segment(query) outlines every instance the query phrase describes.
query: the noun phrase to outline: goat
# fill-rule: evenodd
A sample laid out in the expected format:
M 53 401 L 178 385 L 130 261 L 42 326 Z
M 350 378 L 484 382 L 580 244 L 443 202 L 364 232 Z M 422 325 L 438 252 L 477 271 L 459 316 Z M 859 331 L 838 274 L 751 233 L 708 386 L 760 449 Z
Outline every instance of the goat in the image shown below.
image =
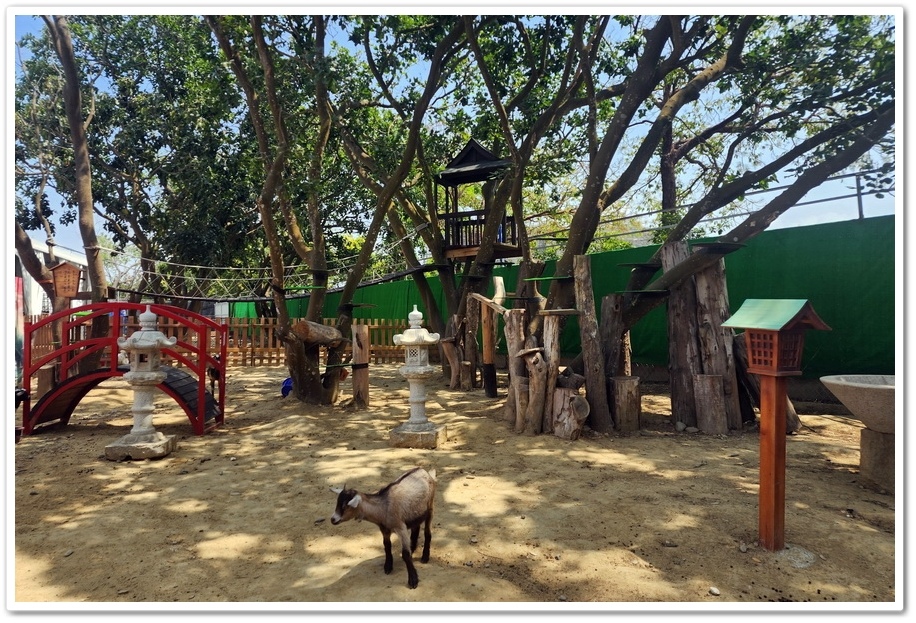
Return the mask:
M 394 567 L 391 546 L 391 532 L 397 533 L 401 546 L 402 557 L 407 567 L 409 588 L 415 589 L 420 581 L 411 554 L 417 548 L 420 526 L 424 524 L 424 545 L 420 561 L 427 564 L 430 554 L 431 526 L 436 485 L 436 471 L 417 467 L 408 471 L 376 493 L 360 493 L 353 489 L 331 487 L 331 491 L 338 495 L 336 508 L 330 522 L 335 525 L 354 518 L 358 520 L 366 519 L 379 526 L 382 533 L 385 553 L 384 573 L 389 575 Z
M 215 383 L 219 381 L 220 377 L 220 370 L 216 367 L 209 364 L 207 366 L 207 374 L 210 380 L 210 386 L 211 394 L 215 396 Z M 218 365 L 221 361 L 220 356 L 218 355 L 214 356 L 214 358 Z

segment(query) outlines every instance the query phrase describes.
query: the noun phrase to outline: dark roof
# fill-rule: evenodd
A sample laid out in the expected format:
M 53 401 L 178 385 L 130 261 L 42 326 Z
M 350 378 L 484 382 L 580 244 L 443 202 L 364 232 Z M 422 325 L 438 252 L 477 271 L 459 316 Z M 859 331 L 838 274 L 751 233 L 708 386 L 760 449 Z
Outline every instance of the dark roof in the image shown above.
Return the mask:
M 478 142 L 472 138 L 458 155 L 449 162 L 444 170 L 435 176 L 436 181 L 443 186 L 456 186 L 462 184 L 483 181 L 494 178 L 511 165 L 510 161 L 498 158 Z

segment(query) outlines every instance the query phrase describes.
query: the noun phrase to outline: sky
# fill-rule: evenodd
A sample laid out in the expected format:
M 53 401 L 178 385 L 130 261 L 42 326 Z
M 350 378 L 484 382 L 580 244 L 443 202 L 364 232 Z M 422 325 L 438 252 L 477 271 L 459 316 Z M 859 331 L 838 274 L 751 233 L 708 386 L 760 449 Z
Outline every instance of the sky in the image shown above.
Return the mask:
M 820 202 L 824 199 L 850 194 L 854 183 L 849 180 L 828 183 L 810 193 L 802 202 L 779 217 L 769 228 L 774 229 L 856 219 L 859 215 L 859 207 L 855 198 Z M 17 7 L 11 6 L 7 9 L 7 18 L 15 16 L 15 20 L 10 19 L 6 27 L 15 26 L 14 42 L 26 33 L 43 27 L 42 19 L 31 16 L 42 13 L 40 6 Z M 866 218 L 899 213 L 898 204 L 902 206 L 902 190 L 882 199 L 867 195 L 863 199 L 863 213 Z M 82 249 L 82 243 L 77 224 L 65 227 L 59 226 L 54 241 L 60 246 L 76 250 Z M 114 7 L 78 5 L 81 12 L 121 12 L 128 6 L 132 12 L 143 12 L 142 5 L 121 5 Z M 172 7 L 160 7 L 144 11 L 149 13 L 167 12 L 171 10 L 178 12 L 194 12 L 192 7 L 182 7 L 176 10 Z M 44 242 L 46 238 L 42 232 L 28 232 L 33 239 Z M 803 6 L 789 5 L 793 7 L 791 12 L 805 12 Z M 8 49 L 8 68 L 13 61 L 13 52 Z M 294 10 L 307 10 L 307 5 L 297 4 Z M 736 5 L 727 5 L 729 12 L 736 10 Z M 448 3 L 433 3 L 432 7 L 437 5 L 448 7 Z M 203 14 L 208 8 L 202 5 L 198 7 Z M 379 4 L 389 10 L 392 4 Z M 902 72 L 902 63 L 898 63 L 898 73 Z M 244 11 L 244 4 L 239 4 L 239 12 Z M 8 80 L 12 83 L 14 79 L 9 71 Z M 281 12 L 284 7 L 270 7 Z M 340 12 L 340 6 L 336 6 L 333 11 Z M 898 157 L 898 168 L 903 159 Z M 102 226 L 97 222 L 97 227 L 100 232 Z M 760 7 L 756 7 L 758 11 L 765 12 Z M 852 12 L 856 7 L 848 7 Z M 262 6 L 258 11 L 265 11 Z M 45 9 L 49 14 L 52 9 Z M 901 29 L 903 24 L 897 24 Z

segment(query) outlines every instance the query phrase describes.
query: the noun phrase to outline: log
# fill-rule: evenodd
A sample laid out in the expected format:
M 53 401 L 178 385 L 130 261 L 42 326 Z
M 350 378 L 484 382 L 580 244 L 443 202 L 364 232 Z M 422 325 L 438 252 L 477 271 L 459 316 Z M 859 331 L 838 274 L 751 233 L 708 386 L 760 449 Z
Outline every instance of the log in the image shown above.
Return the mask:
M 726 416 L 726 408 L 723 389 L 723 378 L 719 375 L 711 375 L 702 374 L 696 375 L 694 384 L 697 416 L 697 426 L 702 432 L 712 435 L 726 435 L 729 429 Z
M 641 406 L 641 399 L 639 387 L 639 378 L 632 376 L 616 376 L 610 378 L 610 396 L 612 403 L 612 411 L 617 414 L 618 430 L 622 433 L 629 433 L 636 432 L 640 429 Z
M 575 440 L 579 438 L 590 410 L 588 401 L 576 391 L 568 388 L 558 388 L 554 394 L 554 416 L 553 429 L 554 435 L 562 439 Z
M 344 339 L 342 333 L 335 327 L 322 324 L 306 320 L 302 320 L 291 326 L 291 331 L 308 346 L 321 345 L 323 346 L 334 347 L 338 346 Z
M 353 338 L 352 336 L 353 402 L 354 409 L 366 409 L 369 405 L 369 363 L 371 348 L 368 325 L 359 324 L 352 327 Z
M 525 361 L 513 355 L 524 348 L 524 331 L 526 319 L 526 313 L 524 309 L 519 308 L 508 310 L 505 315 L 505 323 L 504 332 L 506 339 L 508 358 L 509 383 L 510 385 L 505 407 L 505 417 L 510 423 L 518 425 L 519 421 L 519 410 L 524 417 L 524 409 L 520 409 L 517 404 L 518 391 L 516 385 L 520 378 L 524 378 L 526 373 L 526 366 Z M 527 398 L 527 386 L 525 393 Z
M 604 433 L 613 429 L 615 425 L 614 419 L 608 404 L 604 357 L 601 350 L 594 300 L 590 267 L 590 256 L 577 254 L 574 258 L 574 279 L 576 306 L 582 313 L 579 319 L 580 337 L 586 381 L 586 397 L 589 403 L 589 425 L 596 431 Z

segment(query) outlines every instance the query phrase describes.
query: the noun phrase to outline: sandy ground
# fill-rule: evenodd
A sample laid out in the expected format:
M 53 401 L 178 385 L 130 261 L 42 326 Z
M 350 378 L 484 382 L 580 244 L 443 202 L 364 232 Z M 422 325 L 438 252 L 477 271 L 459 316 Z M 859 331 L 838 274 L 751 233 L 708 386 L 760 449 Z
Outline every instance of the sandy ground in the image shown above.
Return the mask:
M 408 419 L 408 385 L 393 365 L 371 367 L 370 409 L 314 408 L 280 396 L 284 367 L 229 370 L 225 427 L 196 437 L 183 413 L 165 393 L 157 401 L 154 424 L 161 433 L 178 436 L 178 450 L 159 460 L 109 461 L 103 449 L 130 431 L 132 394 L 124 380 L 108 380 L 85 397 L 68 425 L 25 437 L 15 447 L 15 548 L 8 608 L 40 611 L 43 604 L 111 605 L 135 612 L 178 603 L 193 607 L 237 602 L 235 609 L 276 607 L 321 612 L 336 602 L 394 604 L 409 611 L 411 601 L 460 611 L 462 602 L 540 611 L 586 604 L 611 609 L 679 602 L 710 609 L 791 602 L 819 608 L 898 610 L 903 598 L 895 558 L 895 495 L 866 486 L 858 477 L 859 424 L 838 405 L 796 404 L 805 428 L 788 438 L 785 521 L 786 549 L 772 553 L 758 546 L 758 433 L 756 426 L 722 437 L 675 432 L 664 386 L 643 386 L 641 432 L 630 436 L 587 434 L 576 441 L 515 434 L 504 421 L 505 377 L 497 399 L 486 399 L 483 390 L 450 391 L 439 380 L 431 384 L 427 412 L 432 422 L 447 426 L 448 439 L 435 450 L 393 448 L 388 431 Z M 329 523 L 336 497 L 328 487 L 345 485 L 372 493 L 415 464 L 435 468 L 439 473 L 430 562 L 418 565 L 420 587 L 410 590 L 396 537 L 393 574 L 384 575 L 381 534 L 370 522 Z M 341 396 L 353 393 L 347 380 Z

